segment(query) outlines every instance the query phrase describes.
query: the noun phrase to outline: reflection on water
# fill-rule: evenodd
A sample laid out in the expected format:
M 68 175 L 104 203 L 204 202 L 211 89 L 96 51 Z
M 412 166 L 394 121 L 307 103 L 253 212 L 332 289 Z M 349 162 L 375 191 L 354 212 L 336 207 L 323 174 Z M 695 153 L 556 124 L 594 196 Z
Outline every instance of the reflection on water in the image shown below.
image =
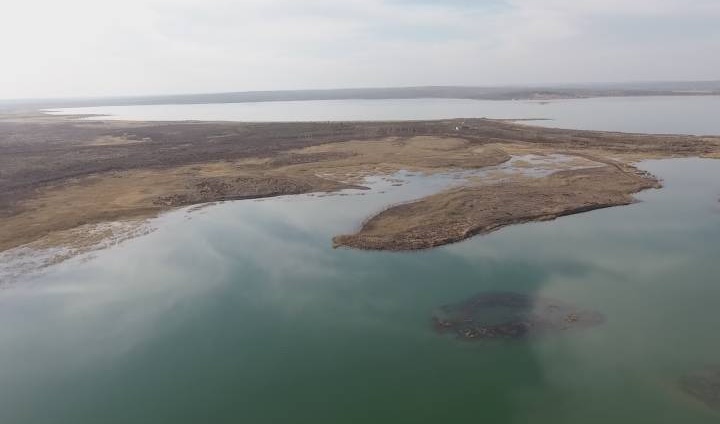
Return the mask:
M 100 119 L 144 120 L 163 121 L 190 120 L 263 122 L 292 121 L 350 121 L 405 120 L 468 118 L 519 119 L 529 118 L 544 119 L 529 122 L 533 125 L 565 128 L 628 132 L 720 135 L 720 122 L 715 111 L 720 110 L 720 96 L 675 96 L 669 97 L 656 96 L 652 97 L 629 97 L 542 101 L 510 101 L 435 99 L 299 101 L 280 102 L 162 105 L 107 106 L 59 109 L 50 113 L 67 114 L 98 114 L 111 115 Z
M 642 167 L 666 179 L 664 189 L 641 192 L 642 203 L 566 217 L 553 222 L 519 225 L 454 245 L 419 253 L 370 252 L 331 248 L 331 235 L 351 230 L 364 217 L 389 203 L 418 197 L 456 181 L 451 174 L 414 183 L 408 174 L 404 186 L 379 178 L 372 193 L 349 192 L 344 196 L 299 196 L 223 203 L 191 213 L 181 211 L 160 217 L 156 232 L 103 252 L 90 262 L 67 262 L 42 275 L 0 292 L 0 423 L 51 423 L 340 422 L 505 422 L 590 423 L 629 422 L 715 423 L 718 414 L 686 395 L 679 384 L 681 376 L 717 362 L 720 290 L 716 240 L 720 239 L 720 163 L 707 160 L 646 161 Z M 428 319 L 435 308 L 487 291 L 509 291 L 559 300 L 603 313 L 604 324 L 547 338 L 476 344 L 437 335 Z

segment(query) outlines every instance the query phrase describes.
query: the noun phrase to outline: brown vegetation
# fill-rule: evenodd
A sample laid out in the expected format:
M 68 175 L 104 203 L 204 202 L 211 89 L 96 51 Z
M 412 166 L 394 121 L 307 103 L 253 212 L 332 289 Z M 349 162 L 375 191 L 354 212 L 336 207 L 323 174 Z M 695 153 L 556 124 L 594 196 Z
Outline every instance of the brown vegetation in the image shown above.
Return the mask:
M 522 179 L 456 188 L 409 203 L 392 207 L 369 219 L 358 233 L 334 237 L 334 245 L 365 249 L 400 250 L 412 250 L 430 248 L 463 240 L 474 235 L 487 233 L 509 225 L 531 221 L 550 220 L 565 215 L 613 206 L 628 204 L 634 202 L 631 194 L 647 188 L 658 187 L 658 182 L 652 177 L 636 172 L 627 172 L 612 166 L 563 171 L 539 179 Z

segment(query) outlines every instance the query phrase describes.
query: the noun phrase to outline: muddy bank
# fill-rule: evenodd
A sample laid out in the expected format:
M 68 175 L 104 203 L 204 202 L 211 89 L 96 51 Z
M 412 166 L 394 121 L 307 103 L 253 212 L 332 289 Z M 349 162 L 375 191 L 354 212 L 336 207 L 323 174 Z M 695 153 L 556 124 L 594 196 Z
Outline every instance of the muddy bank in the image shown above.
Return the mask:
M 513 339 L 544 335 L 570 330 L 586 328 L 604 323 L 604 316 L 596 311 L 582 309 L 563 301 L 510 292 L 488 292 L 479 294 L 459 303 L 442 306 L 433 313 L 432 320 L 434 328 L 441 333 L 451 333 L 464 340 Z

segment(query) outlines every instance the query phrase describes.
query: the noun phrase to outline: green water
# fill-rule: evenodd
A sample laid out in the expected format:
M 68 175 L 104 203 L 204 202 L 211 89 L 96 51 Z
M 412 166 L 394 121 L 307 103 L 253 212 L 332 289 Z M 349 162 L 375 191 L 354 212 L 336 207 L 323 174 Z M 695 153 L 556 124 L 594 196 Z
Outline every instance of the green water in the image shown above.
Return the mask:
M 717 423 L 720 415 L 680 392 L 676 382 L 685 373 L 720 362 L 720 203 L 720 162 L 690 159 L 646 162 L 643 167 L 665 179 L 666 188 L 641 193 L 642 203 L 567 217 L 553 222 L 516 226 L 458 244 L 420 253 L 363 252 L 331 249 L 330 236 L 353 229 L 363 217 L 391 201 L 413 198 L 448 182 L 430 178 L 399 188 L 380 185 L 368 195 L 297 197 L 227 203 L 189 214 L 181 211 L 159 218 L 157 232 L 102 252 L 93 260 L 68 262 L 0 292 L 0 423 L 439 423 Z M 533 340 L 471 343 L 435 333 L 429 320 L 434 308 L 489 290 L 508 290 L 560 299 L 603 312 L 608 322 L 595 328 Z

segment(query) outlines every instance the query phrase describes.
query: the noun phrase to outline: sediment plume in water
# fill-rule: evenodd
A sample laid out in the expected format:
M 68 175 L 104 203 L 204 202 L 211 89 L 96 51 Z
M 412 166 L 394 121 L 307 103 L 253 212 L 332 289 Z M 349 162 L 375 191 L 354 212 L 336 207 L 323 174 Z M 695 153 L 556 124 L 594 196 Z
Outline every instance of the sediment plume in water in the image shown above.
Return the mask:
M 458 303 L 442 306 L 434 312 L 432 318 L 434 326 L 440 333 L 454 333 L 460 338 L 466 340 L 505 339 L 516 339 L 590 327 L 604 323 L 604 316 L 597 311 L 582 309 L 566 302 L 529 295 L 510 292 L 485 292 Z

